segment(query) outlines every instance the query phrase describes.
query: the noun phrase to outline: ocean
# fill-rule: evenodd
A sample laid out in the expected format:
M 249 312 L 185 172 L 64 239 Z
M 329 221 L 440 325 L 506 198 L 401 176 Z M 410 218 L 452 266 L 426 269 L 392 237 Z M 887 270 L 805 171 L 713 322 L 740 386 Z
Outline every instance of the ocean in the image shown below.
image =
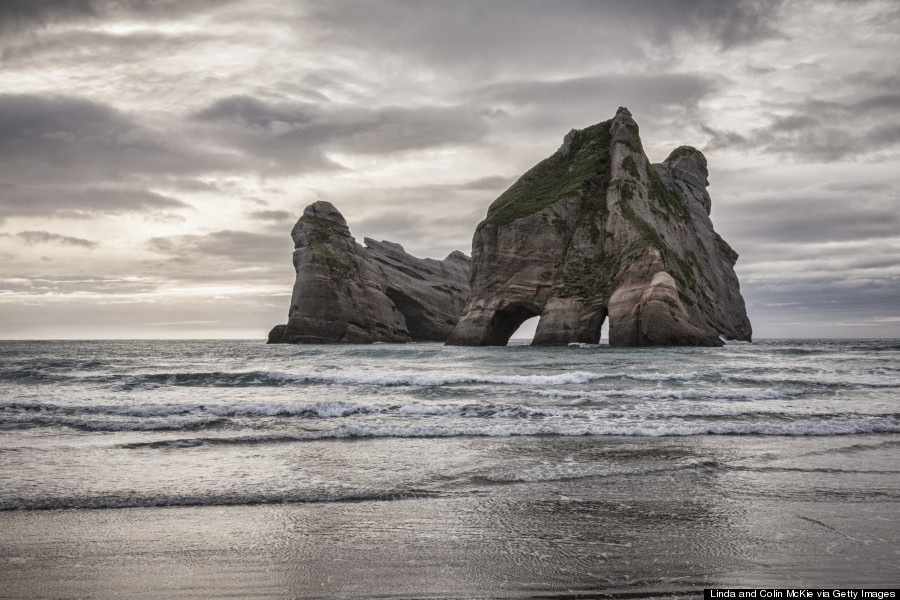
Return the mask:
M 900 340 L 765 340 L 713 348 L 611 348 L 607 344 L 535 349 L 523 343 L 491 348 L 448 347 L 432 343 L 351 346 L 267 345 L 260 341 L 0 341 L 0 597 L 505 597 L 693 597 L 705 587 L 892 586 L 900 577 Z

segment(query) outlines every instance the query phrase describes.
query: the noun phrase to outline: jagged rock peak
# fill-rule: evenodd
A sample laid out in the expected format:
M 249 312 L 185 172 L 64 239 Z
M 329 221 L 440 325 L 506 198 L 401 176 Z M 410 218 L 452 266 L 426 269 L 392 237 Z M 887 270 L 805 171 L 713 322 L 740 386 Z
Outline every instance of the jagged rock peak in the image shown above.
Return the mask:
M 733 267 L 737 255 L 714 230 L 710 221 L 706 157 L 688 145 L 675 149 L 663 164 L 652 165 L 644 154 L 638 127 L 627 108 L 620 107 L 613 119 L 567 134 L 559 150 L 533 167 L 492 203 L 474 235 L 470 278 L 471 292 L 463 315 L 447 343 L 461 345 L 502 345 L 527 317 L 541 316 L 533 345 L 554 345 L 598 341 L 603 321 L 610 319 L 610 344 L 620 346 L 659 345 L 721 345 L 721 338 L 750 340 L 751 330 Z
M 578 133 L 578 129 L 572 129 L 564 138 L 561 146 L 558 151 L 561 156 L 566 157 L 568 156 L 571 149 L 572 143 L 575 137 Z
M 469 291 L 467 279 L 471 259 L 456 250 L 443 261 L 417 258 L 407 253 L 400 244 L 366 238 L 364 247 L 355 241 L 343 216 L 331 203 L 319 201 L 307 206 L 291 233 L 295 248 L 293 258 L 296 275 L 287 324 L 274 326 L 269 335 L 269 343 L 369 343 L 374 342 L 445 341 L 455 325 Z
M 308 219 L 318 219 L 342 228 L 348 228 L 346 221 L 342 214 L 330 203 L 326 201 L 317 201 L 305 208 L 302 216 Z
M 702 204 L 708 216 L 711 210 L 711 199 L 706 189 L 709 185 L 707 163 L 705 156 L 698 150 L 690 146 L 680 146 L 671 152 L 667 158 L 662 164 L 661 174 L 684 187 L 684 191 L 692 198 Z

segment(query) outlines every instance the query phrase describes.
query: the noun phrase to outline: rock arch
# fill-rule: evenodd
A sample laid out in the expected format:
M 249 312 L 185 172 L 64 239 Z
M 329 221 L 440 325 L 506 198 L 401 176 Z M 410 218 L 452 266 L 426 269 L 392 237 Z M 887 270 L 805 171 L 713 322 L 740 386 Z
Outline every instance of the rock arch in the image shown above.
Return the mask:
M 540 317 L 540 313 L 535 306 L 522 303 L 515 302 L 499 308 L 493 312 L 489 320 L 484 327 L 484 343 L 479 345 L 503 346 L 507 345 L 510 338 L 525 321 L 534 317 Z
M 628 110 L 621 107 L 613 119 L 568 134 L 557 152 L 528 171 L 493 203 L 474 234 L 470 281 L 471 292 L 463 314 L 447 343 L 453 345 L 504 345 L 515 330 L 507 327 L 526 312 L 541 316 L 532 344 L 544 346 L 599 342 L 603 322 L 609 318 L 611 346 L 680 345 L 721 346 L 721 337 L 750 341 L 751 329 L 733 266 L 738 254 L 714 231 L 710 219 L 706 158 L 694 148 L 679 146 L 662 164 L 652 165 L 643 152 L 637 125 Z

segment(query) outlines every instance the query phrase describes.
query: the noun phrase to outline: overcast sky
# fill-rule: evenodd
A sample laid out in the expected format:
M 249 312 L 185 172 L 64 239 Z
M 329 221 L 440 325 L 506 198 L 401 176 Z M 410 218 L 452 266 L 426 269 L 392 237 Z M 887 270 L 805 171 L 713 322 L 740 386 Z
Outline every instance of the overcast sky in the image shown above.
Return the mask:
M 397 241 L 415 255 L 442 258 L 456 248 L 470 254 L 472 233 L 491 202 L 523 172 L 558 148 L 565 132 L 611 118 L 619 105 L 628 107 L 639 124 L 645 149 L 656 163 L 681 143 L 701 148 L 709 160 L 713 225 L 741 255 L 736 267 L 756 337 L 900 337 L 900 4 L 896 0 L 726 2 L 721 0 L 362 2 L 267 0 L 1 0 L 0 13 L 0 338 L 264 337 L 270 326 L 285 321 L 293 278 L 289 230 L 309 202 L 328 199 L 343 212 L 355 236 Z

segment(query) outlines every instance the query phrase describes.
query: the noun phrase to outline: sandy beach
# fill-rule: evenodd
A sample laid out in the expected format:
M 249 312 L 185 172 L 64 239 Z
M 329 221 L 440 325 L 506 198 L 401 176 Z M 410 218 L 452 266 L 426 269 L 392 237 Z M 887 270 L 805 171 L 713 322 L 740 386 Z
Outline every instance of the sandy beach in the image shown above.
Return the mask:
M 539 482 L 486 483 L 461 493 L 432 497 L 343 502 L 76 510 L 7 511 L 0 513 L 0 598 L 396 598 L 681 597 L 702 595 L 703 587 L 889 587 L 900 581 L 900 532 L 895 468 L 900 447 L 892 437 L 820 438 L 779 438 L 707 436 L 698 438 L 602 439 L 532 438 L 494 442 L 491 452 L 577 452 L 587 443 L 598 445 L 628 461 L 638 458 L 664 461 L 694 457 L 701 467 L 646 476 L 626 475 Z M 761 469 L 734 468 L 736 458 L 765 455 L 768 449 L 784 457 Z M 446 440 L 423 440 L 418 447 L 437 453 L 450 449 Z M 370 441 L 347 441 L 348 452 L 365 452 Z

